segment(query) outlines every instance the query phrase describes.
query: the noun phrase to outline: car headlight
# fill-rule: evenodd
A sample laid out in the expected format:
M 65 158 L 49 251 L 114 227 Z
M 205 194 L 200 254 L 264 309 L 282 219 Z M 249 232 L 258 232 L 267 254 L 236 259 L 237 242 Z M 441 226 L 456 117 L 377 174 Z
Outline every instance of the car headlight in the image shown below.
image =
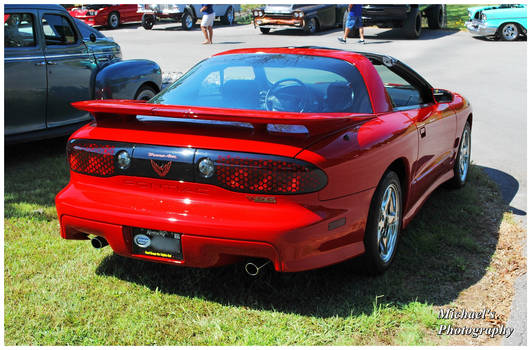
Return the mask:
M 304 17 L 304 13 L 300 12 L 295 12 L 294 15 L 295 18 L 300 18 Z
M 253 11 L 253 16 L 257 17 L 258 15 L 258 11 L 254 10 L 256 11 Z
M 264 14 L 264 12 L 260 10 L 259 12 L 258 10 L 258 15 L 261 16 L 265 15 Z

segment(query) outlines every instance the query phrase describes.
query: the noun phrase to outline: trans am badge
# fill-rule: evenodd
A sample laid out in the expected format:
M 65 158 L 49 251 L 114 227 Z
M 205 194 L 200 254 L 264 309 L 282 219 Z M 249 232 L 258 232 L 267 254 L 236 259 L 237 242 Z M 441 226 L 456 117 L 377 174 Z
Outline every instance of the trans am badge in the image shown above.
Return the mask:
M 171 161 L 170 161 L 165 164 L 161 166 L 157 164 L 154 160 L 150 160 L 152 166 L 156 173 L 161 177 L 165 177 L 168 173 L 171 167 L 172 163 Z

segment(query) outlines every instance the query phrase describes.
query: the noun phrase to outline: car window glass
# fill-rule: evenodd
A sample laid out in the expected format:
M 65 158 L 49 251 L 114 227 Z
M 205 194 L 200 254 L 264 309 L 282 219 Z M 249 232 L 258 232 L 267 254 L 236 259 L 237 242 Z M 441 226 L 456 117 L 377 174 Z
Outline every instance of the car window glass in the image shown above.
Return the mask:
M 277 111 L 317 113 L 372 113 L 372 107 L 365 84 L 359 72 L 354 65 L 339 59 L 314 56 L 269 54 L 246 54 L 244 55 L 227 55 L 217 56 L 202 62 L 196 66 L 163 92 L 154 97 L 150 102 L 163 104 Z
M 102 33 L 88 25 L 82 21 L 76 18 L 74 18 L 74 22 L 75 22 L 81 34 L 84 39 L 89 40 L 90 36 L 91 33 L 95 34 L 97 38 L 105 38 L 105 37 Z
M 267 79 L 273 84 L 291 75 L 297 76 L 299 80 L 306 84 L 323 84 L 337 82 L 347 83 L 346 78 L 336 73 L 317 68 L 287 67 L 266 67 L 264 69 Z
M 224 79 L 225 81 L 234 80 L 253 80 L 255 79 L 255 75 L 252 67 L 250 66 L 234 66 L 232 67 L 227 67 L 224 71 Z
M 207 76 L 202 82 L 198 94 L 199 97 L 219 95 L 220 93 L 220 71 L 214 71 L 207 75 Z
M 48 45 L 67 45 L 74 44 L 77 40 L 74 29 L 66 17 L 59 15 L 49 14 L 45 14 L 42 19 L 42 24 L 47 46 Z
M 423 103 L 420 92 L 417 88 L 413 86 L 403 78 L 391 70 L 387 66 L 380 64 L 375 64 L 374 66 L 379 74 L 389 95 L 392 101 L 394 107 L 416 106 Z
M 4 36 L 5 38 L 4 43 L 5 47 L 32 47 L 36 45 L 33 15 L 26 13 L 12 13 L 4 15 Z

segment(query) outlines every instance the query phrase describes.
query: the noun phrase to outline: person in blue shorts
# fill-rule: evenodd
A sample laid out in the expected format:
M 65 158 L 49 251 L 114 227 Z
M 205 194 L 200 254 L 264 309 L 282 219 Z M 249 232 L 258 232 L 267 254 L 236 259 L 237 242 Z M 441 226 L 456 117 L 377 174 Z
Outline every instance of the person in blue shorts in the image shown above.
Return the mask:
M 347 20 L 343 37 L 337 37 L 340 42 L 346 43 L 347 38 L 351 30 L 355 28 L 359 29 L 360 40 L 357 42 L 365 44 L 364 35 L 362 13 L 362 5 L 354 5 L 352 4 L 348 6 L 349 14 Z

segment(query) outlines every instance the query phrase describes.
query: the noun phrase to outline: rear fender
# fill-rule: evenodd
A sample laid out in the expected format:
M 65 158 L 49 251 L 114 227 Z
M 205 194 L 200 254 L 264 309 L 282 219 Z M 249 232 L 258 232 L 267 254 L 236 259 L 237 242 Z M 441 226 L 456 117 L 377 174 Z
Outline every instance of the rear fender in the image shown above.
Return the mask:
M 156 86 L 160 92 L 162 78 L 161 77 L 161 69 L 155 62 L 148 60 L 136 59 L 134 60 L 120 60 L 111 62 L 97 73 L 95 85 L 95 99 L 134 99 L 136 93 L 141 86 L 147 83 Z

